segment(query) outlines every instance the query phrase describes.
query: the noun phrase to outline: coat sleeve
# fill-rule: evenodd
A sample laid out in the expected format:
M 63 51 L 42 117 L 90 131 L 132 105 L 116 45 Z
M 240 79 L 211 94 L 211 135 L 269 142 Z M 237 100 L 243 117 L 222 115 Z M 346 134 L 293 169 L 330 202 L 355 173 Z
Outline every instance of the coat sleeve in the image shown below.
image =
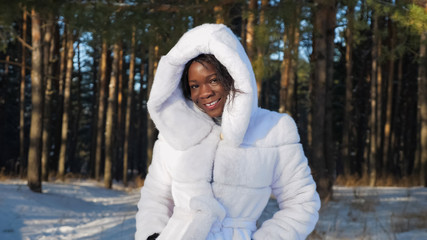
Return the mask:
M 151 235 L 155 233 L 160 233 L 164 228 L 168 222 L 171 216 L 174 203 L 173 202 L 171 192 L 171 178 L 165 166 L 163 159 L 167 150 L 161 140 L 157 140 L 153 150 L 153 159 L 149 169 L 148 174 L 145 180 L 144 185 L 141 189 L 141 196 L 138 205 L 138 211 L 136 215 L 136 227 L 135 240 L 146 240 Z
M 283 145 L 278 148 L 278 162 L 275 169 L 273 182 L 271 186 L 273 193 L 277 200 L 280 210 L 274 214 L 272 218 L 264 222 L 260 229 L 254 233 L 253 239 L 257 240 L 266 239 L 305 239 L 313 230 L 318 219 L 318 211 L 320 207 L 320 201 L 313 178 L 301 145 L 298 143 L 299 139 L 295 124 L 292 119 L 288 119 L 292 129 L 286 136 L 293 136 Z

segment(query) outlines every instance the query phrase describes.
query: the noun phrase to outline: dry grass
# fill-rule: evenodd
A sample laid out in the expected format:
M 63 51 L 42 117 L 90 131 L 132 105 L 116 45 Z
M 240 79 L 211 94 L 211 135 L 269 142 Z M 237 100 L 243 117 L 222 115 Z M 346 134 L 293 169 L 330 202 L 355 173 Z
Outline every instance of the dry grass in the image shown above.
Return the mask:
M 416 229 L 424 229 L 427 225 L 427 211 L 422 211 L 418 213 L 412 213 L 392 214 L 391 217 L 391 228 L 394 233 L 398 233 L 405 232 Z
M 132 180 L 135 182 L 136 188 L 142 188 L 140 187 L 144 186 L 144 184 L 145 178 L 140 177 L 142 176 L 138 176 Z
M 420 184 L 418 177 L 414 175 L 400 178 L 390 175 L 381 178 L 377 178 L 375 185 L 375 186 L 402 187 L 408 187 L 419 186 Z M 334 184 L 337 185 L 350 187 L 361 186 L 369 186 L 369 178 L 365 177 L 360 178 L 360 177 L 356 175 L 346 176 L 339 175 L 336 179 Z

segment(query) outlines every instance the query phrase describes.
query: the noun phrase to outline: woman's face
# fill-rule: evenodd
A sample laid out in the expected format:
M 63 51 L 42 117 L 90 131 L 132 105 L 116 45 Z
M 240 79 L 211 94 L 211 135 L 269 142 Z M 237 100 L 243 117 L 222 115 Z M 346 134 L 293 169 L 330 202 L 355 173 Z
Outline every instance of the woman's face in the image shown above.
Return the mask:
M 224 89 L 223 85 L 219 81 L 217 78 L 217 73 L 214 67 L 210 64 L 205 62 L 201 63 L 194 61 L 190 66 L 188 72 L 188 83 L 190 88 L 191 96 L 192 101 L 201 109 L 208 114 L 211 118 L 222 116 L 223 111 L 228 93 Z

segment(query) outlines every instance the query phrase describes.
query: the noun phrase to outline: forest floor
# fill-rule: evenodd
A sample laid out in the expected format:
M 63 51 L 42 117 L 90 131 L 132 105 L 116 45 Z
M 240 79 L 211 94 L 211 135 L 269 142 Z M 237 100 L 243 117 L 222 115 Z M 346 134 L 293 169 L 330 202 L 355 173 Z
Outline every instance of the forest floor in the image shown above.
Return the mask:
M 94 181 L 81 181 L 75 180 L 68 183 L 43 183 L 43 194 L 34 193 L 29 190 L 24 180 L 2 180 L 0 184 L 0 239 L 5 240 L 30 239 L 50 240 L 57 239 L 100 239 L 104 240 L 115 239 L 132 239 L 135 231 L 135 221 L 136 205 L 139 198 L 139 189 L 125 188 L 116 183 L 113 190 L 104 189 L 101 184 Z M 308 239 L 427 239 L 427 188 L 416 187 L 412 188 L 390 187 L 346 187 L 334 186 L 334 198 L 321 207 L 319 221 L 314 232 L 310 235 Z M 261 218 L 260 222 L 270 217 L 279 208 L 272 198 Z

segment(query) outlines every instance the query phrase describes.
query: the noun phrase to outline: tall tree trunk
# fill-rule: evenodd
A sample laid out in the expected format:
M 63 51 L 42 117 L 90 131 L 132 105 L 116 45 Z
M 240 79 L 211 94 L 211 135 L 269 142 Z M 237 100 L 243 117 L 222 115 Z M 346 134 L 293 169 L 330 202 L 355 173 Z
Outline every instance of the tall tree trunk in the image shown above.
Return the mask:
M 376 72 L 377 76 L 376 79 L 377 83 L 376 88 L 377 93 L 376 94 L 377 101 L 376 102 L 376 112 L 377 110 L 376 117 L 376 131 L 375 135 L 377 139 L 376 138 L 377 150 L 377 155 L 375 160 L 376 164 L 376 176 L 377 180 L 381 173 L 382 165 L 382 158 L 384 138 L 383 111 L 383 93 L 384 87 L 382 69 L 382 64 L 380 60 L 382 56 L 382 42 L 380 28 L 378 25 L 378 33 L 377 38 L 376 43 L 377 41 L 377 67 Z M 379 20 L 379 18 L 376 19 Z
M 135 64 L 135 56 L 136 34 L 136 29 L 137 28 L 133 27 L 131 43 L 130 65 L 129 69 L 128 92 L 126 102 L 126 106 L 125 129 L 124 141 L 123 154 L 123 183 L 126 187 L 128 184 L 128 175 L 129 149 L 130 135 L 131 119 L 132 101 L 134 93 L 134 86 L 135 78 L 134 80 Z M 143 77 L 141 75 L 141 80 Z M 142 89 L 139 90 L 142 91 Z
M 68 26 L 65 24 L 60 45 L 60 54 L 59 52 L 60 60 L 59 66 L 58 83 L 58 99 L 56 112 L 57 118 L 55 125 L 55 130 L 54 143 L 55 149 L 53 158 L 55 162 L 56 170 L 58 169 L 59 160 L 60 156 L 62 131 L 62 123 L 63 119 L 62 117 L 64 110 L 64 86 L 66 71 L 66 64 L 67 58 L 66 54 L 67 48 L 67 34 L 66 34 Z M 56 30 L 59 31 L 59 28 Z
M 114 142 L 114 119 L 117 99 L 116 98 L 118 70 L 119 65 L 120 51 L 120 47 L 119 43 L 114 43 L 113 54 L 112 71 L 109 86 L 108 104 L 107 109 L 106 121 L 105 142 L 106 153 L 105 157 L 104 180 L 104 185 L 107 189 L 112 187 L 112 168 L 114 160 L 115 153 Z
M 97 129 L 96 147 L 95 168 L 95 177 L 97 181 L 100 181 L 100 173 L 102 157 L 102 150 L 104 135 L 104 118 L 105 104 L 107 77 L 107 59 L 108 47 L 106 41 L 102 39 L 102 43 L 101 60 L 99 70 L 100 71 L 99 92 L 97 123 L 96 127 Z
M 288 111 L 296 120 L 298 115 L 297 112 L 297 98 L 298 80 L 296 74 L 298 70 L 299 53 L 300 33 L 300 22 L 299 17 L 301 13 L 301 5 L 300 0 L 297 0 L 296 10 L 295 15 L 298 20 L 293 24 L 292 29 L 292 39 L 293 39 L 291 47 L 291 64 L 289 68 L 289 85 L 286 103 L 287 103 L 286 109 L 288 109 Z
M 40 127 L 42 124 L 43 109 L 42 108 L 42 99 L 43 94 L 42 89 L 42 56 L 41 35 L 40 22 L 41 24 L 39 13 L 32 9 L 31 13 L 32 25 L 32 48 L 31 85 L 31 95 L 32 109 L 31 116 L 30 137 L 30 141 L 28 157 L 28 174 L 27 179 L 30 190 L 41 193 L 42 192 L 41 173 L 41 161 L 40 157 L 42 130 Z
M 392 130 L 391 143 L 392 149 L 391 153 L 392 157 L 391 159 L 390 166 L 391 171 L 395 171 L 398 161 L 399 163 L 401 158 L 400 143 L 402 127 L 402 102 L 403 90 L 402 92 L 403 86 L 403 58 L 401 55 L 398 62 L 397 77 L 396 95 L 395 102 L 393 109 L 393 116 L 394 122 L 392 125 Z M 415 166 L 414 165 L 415 169 L 419 169 L 419 166 Z
M 96 145 L 97 137 L 97 126 L 98 114 L 99 100 L 98 102 L 99 96 L 99 90 L 98 92 L 99 82 L 98 75 L 97 73 L 99 65 L 99 57 L 98 50 L 97 46 L 94 47 L 93 60 L 93 67 L 92 71 L 93 77 L 92 100 L 91 99 L 92 105 L 91 110 L 92 108 L 91 131 L 91 139 L 90 162 L 90 173 L 91 177 L 95 178 L 95 173 L 96 151 L 97 143 Z
M 24 170 L 27 164 L 27 159 L 25 153 L 25 98 L 26 62 L 26 48 L 25 44 L 27 40 L 27 12 L 26 7 L 23 7 L 23 14 L 22 33 L 22 37 L 23 41 L 22 46 L 21 73 L 20 86 L 20 112 L 19 135 L 19 143 L 20 141 L 19 150 L 19 162 L 20 166 L 19 173 L 22 178 L 24 175 Z
M 289 86 L 289 70 L 291 59 L 291 50 L 289 46 L 290 38 L 290 32 L 286 26 L 283 38 L 284 49 L 283 54 L 283 59 L 281 64 L 280 95 L 279 112 L 283 113 L 287 111 L 286 107 L 287 103 L 286 103 Z
M 420 60 L 418 76 L 418 97 L 420 128 L 420 149 L 419 147 L 420 155 L 420 182 L 423 186 L 427 187 L 427 68 L 427 32 L 421 33 L 420 46 Z M 427 10 L 427 3 L 426 5 L 426 12 Z
M 138 134 L 139 146 L 141 146 L 137 153 L 138 159 L 142 159 L 137 164 L 138 173 L 143 177 L 145 177 L 147 172 L 148 160 L 148 148 L 149 150 L 148 143 L 148 121 L 151 121 L 148 113 L 146 104 L 148 97 L 148 81 L 147 83 L 147 88 L 141 87 L 138 96 L 139 107 L 138 129 L 139 129 Z M 145 63 L 144 57 L 141 57 L 142 61 L 140 67 L 140 85 L 143 86 L 144 84 L 144 78 L 146 66 L 146 61 Z M 149 78 L 146 79 L 149 80 Z
M 283 53 L 284 55 L 283 60 L 281 64 L 281 80 L 280 97 L 280 101 L 279 112 L 286 112 L 296 118 L 296 91 L 297 85 L 296 81 L 295 72 L 297 72 L 297 67 L 299 51 L 298 49 L 299 45 L 299 31 L 300 23 L 301 4 L 300 0 L 295 0 L 295 10 L 292 16 L 293 20 L 287 23 L 286 22 L 285 30 L 283 38 L 284 49 Z
M 51 141 L 50 121 L 51 117 L 51 109 L 53 96 L 52 69 L 51 61 L 52 57 L 51 55 L 53 52 L 53 46 L 51 46 L 51 42 L 53 34 L 53 15 L 49 14 L 48 20 L 46 22 L 44 27 L 43 52 L 44 76 L 45 88 L 44 105 L 43 128 L 42 139 L 43 143 L 42 152 L 42 180 L 47 181 L 48 177 L 49 164 L 48 163 L 51 149 L 50 145 Z
M 79 131 L 80 121 L 82 109 L 81 93 L 82 77 L 81 67 L 80 44 L 80 39 L 77 44 L 77 89 L 76 93 L 77 97 L 76 107 L 76 111 L 71 118 L 72 119 L 71 136 L 70 150 L 69 159 L 69 165 L 72 172 L 81 172 L 81 165 L 78 156 L 78 151 L 76 151 L 78 143 Z
M 117 93 L 117 116 L 116 120 L 117 122 L 115 130 L 116 132 L 115 136 L 116 138 L 115 144 L 115 148 L 117 152 L 115 155 L 115 167 L 116 171 L 115 176 L 117 180 L 122 179 L 123 165 L 122 156 L 123 158 L 123 149 L 124 127 L 124 118 L 125 116 L 124 111 L 125 105 L 124 107 L 123 94 L 123 85 L 125 84 L 123 80 L 123 44 L 122 41 L 119 45 L 120 47 L 118 65 L 118 73 L 117 80 L 118 78 Z
M 261 7 L 259 11 L 259 22 L 257 31 L 258 31 L 257 35 L 256 48 L 257 54 L 254 65 L 255 69 L 255 73 L 257 88 L 258 103 L 262 102 L 261 101 L 262 84 L 265 74 L 265 51 L 268 40 L 266 13 L 268 6 L 268 0 L 261 0 Z
M 331 1 L 315 1 L 318 7 L 314 17 L 314 29 L 316 29 L 314 33 L 315 48 L 314 57 L 314 68 L 316 72 L 314 73 L 313 100 L 312 104 L 313 114 L 313 120 L 312 135 L 313 140 L 312 145 L 312 161 L 314 169 L 314 176 L 317 183 L 317 187 L 320 197 L 324 200 L 329 199 L 332 195 L 332 186 L 334 170 L 330 168 L 330 161 L 333 159 L 327 159 L 331 154 L 327 152 L 328 148 L 326 144 L 334 144 L 331 142 L 326 142 L 329 140 L 328 125 L 328 118 L 327 113 L 330 109 L 328 108 L 327 89 L 331 81 L 332 61 L 331 56 L 334 49 L 333 45 L 331 46 L 331 40 L 330 32 L 335 26 L 334 17 L 336 13 L 335 2 Z
M 326 54 L 327 58 L 326 83 L 326 106 L 325 125 L 326 129 L 324 141 L 328 144 L 325 147 L 325 152 L 329 183 L 327 184 L 330 188 L 330 193 L 332 196 L 332 184 L 333 184 L 336 171 L 336 145 L 333 136 L 334 131 L 333 116 L 334 115 L 333 110 L 332 102 L 334 74 L 334 57 L 335 47 L 334 42 L 335 38 L 336 16 L 337 10 L 335 1 L 328 1 L 330 5 L 329 4 L 327 8 L 326 31 L 325 33 L 326 37 L 327 50 Z
M 350 147 L 350 135 L 353 124 L 352 125 L 353 103 L 353 76 L 352 69 L 353 61 L 352 63 L 353 41 L 354 17 L 354 8 L 355 2 L 350 0 L 347 13 L 347 27 L 345 31 L 346 37 L 346 56 L 345 54 L 346 62 L 346 86 L 345 99 L 344 120 L 342 146 L 341 151 L 342 149 L 343 168 L 344 176 L 347 177 L 351 174 L 350 160 L 351 162 Z
M 67 37 L 66 52 L 66 69 L 64 91 L 64 98 L 62 119 L 61 140 L 60 152 L 58 166 L 58 178 L 64 181 L 65 175 L 65 166 L 67 155 L 66 157 L 67 152 L 68 134 L 69 117 L 71 102 L 71 85 L 73 69 L 73 57 L 74 53 L 73 44 L 73 34 L 72 30 L 69 26 L 66 33 Z
M 379 71 L 378 66 L 378 50 L 379 35 L 378 22 L 378 14 L 375 12 L 372 20 L 373 24 L 373 41 L 371 54 L 372 54 L 371 84 L 370 96 L 371 106 L 370 124 L 369 122 L 370 130 L 370 144 L 369 167 L 369 185 L 373 187 L 376 183 L 376 165 L 378 152 L 377 152 L 379 144 L 378 139 L 376 136 L 377 132 L 378 110 L 377 112 L 378 104 L 377 106 L 378 96 L 377 88 L 378 86 L 378 76 L 377 72 Z
M 254 40 L 255 36 L 255 29 L 256 19 L 255 14 L 257 10 L 257 1 L 255 0 L 249 0 L 248 11 L 248 16 L 246 28 L 246 51 L 251 62 L 252 61 L 254 60 L 255 50 Z
M 391 142 L 392 119 L 392 105 L 394 97 L 393 96 L 394 69 L 395 61 L 394 52 L 396 35 L 395 34 L 395 27 L 393 22 L 389 19 L 389 32 L 390 36 L 389 41 L 390 52 L 389 67 L 388 71 L 389 73 L 387 83 L 387 94 L 386 107 L 384 131 L 383 161 L 382 174 L 383 178 L 388 174 L 390 174 L 391 166 L 391 146 L 392 140 Z

